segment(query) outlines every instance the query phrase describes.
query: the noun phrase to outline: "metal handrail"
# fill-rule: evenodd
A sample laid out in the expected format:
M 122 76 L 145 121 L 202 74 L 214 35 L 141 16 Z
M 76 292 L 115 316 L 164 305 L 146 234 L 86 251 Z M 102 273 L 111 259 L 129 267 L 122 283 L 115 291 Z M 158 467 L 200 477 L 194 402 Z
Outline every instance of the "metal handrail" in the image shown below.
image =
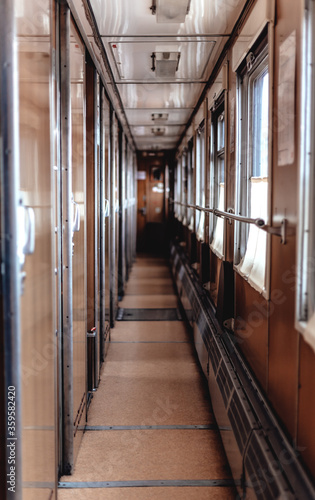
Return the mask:
M 234 214 L 232 211 L 225 212 L 218 209 L 214 209 L 213 211 L 214 215 L 215 215 L 222 218 L 226 218 L 230 220 L 230 221 L 234 220 L 247 223 L 256 225 L 258 228 L 262 228 L 266 226 L 264 219 L 258 218 L 251 218 L 239 215 Z
M 239 215 L 234 214 L 232 209 L 229 211 L 222 211 L 218 209 L 214 209 L 202 207 L 198 205 L 187 204 L 170 199 L 170 202 L 185 207 L 208 213 L 213 213 L 216 217 L 225 218 L 229 220 L 229 224 L 231 224 L 233 220 L 250 224 L 253 224 L 260 229 L 261 229 L 269 234 L 272 234 L 281 238 L 281 243 L 284 244 L 286 243 L 286 238 L 289 233 L 288 228 L 288 223 L 287 219 L 283 219 L 280 226 L 271 226 L 266 224 L 264 219 L 260 218 L 251 218 Z

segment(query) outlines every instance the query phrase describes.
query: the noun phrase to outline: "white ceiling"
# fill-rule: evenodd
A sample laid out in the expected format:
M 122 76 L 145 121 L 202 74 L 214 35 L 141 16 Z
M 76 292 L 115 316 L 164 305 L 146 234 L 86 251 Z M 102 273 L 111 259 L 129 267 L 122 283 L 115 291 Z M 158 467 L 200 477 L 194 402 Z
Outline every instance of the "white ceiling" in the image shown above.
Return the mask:
M 90 0 L 102 39 L 123 104 L 128 121 L 138 149 L 170 149 L 175 147 L 212 71 L 220 53 L 244 5 L 247 0 L 191 0 L 190 9 L 184 23 L 158 23 L 151 10 L 152 0 Z M 152 52 L 180 52 L 180 60 L 175 77 L 157 78 L 152 68 Z M 151 113 L 168 113 L 168 121 L 157 123 L 152 121 Z M 165 128 L 164 136 L 155 136 L 151 130 L 156 127 Z

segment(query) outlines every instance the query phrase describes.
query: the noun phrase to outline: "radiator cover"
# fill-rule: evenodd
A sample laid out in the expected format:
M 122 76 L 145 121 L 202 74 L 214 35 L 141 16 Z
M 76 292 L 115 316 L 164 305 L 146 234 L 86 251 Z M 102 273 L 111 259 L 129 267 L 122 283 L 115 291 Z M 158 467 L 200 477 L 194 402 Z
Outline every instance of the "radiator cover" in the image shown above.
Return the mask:
M 233 475 L 242 498 L 250 499 L 269 500 L 315 499 L 315 489 L 291 445 L 287 439 L 271 409 L 256 385 L 254 378 L 227 332 L 222 329 L 215 317 L 215 312 L 207 294 L 200 284 L 183 251 L 179 246 L 172 244 L 171 249 L 171 265 L 173 276 L 181 303 L 190 324 L 193 328 L 196 350 L 205 375 L 207 377 L 214 410 Z M 233 436 L 226 437 L 229 430 L 227 422 L 230 426 Z M 205 365 L 205 356 L 208 361 Z

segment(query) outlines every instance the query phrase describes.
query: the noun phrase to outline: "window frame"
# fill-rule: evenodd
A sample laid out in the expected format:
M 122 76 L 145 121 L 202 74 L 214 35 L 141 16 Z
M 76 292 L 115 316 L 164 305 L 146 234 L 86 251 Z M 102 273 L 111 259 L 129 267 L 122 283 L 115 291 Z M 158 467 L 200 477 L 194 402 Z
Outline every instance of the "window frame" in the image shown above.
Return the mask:
M 315 132 L 315 73 L 313 69 L 315 62 L 315 7 L 313 2 L 306 0 L 303 33 L 303 46 L 301 108 L 301 144 L 299 186 L 299 207 L 298 228 L 297 281 L 295 323 L 296 329 L 304 335 L 308 322 L 315 313 L 315 282 L 311 278 L 315 270 L 315 218 L 314 214 L 315 206 L 315 145 L 313 139 Z
M 266 178 L 266 176 L 260 177 L 252 176 L 254 160 L 253 148 L 255 143 L 252 133 L 255 118 L 252 112 L 255 81 L 268 73 L 268 127 L 269 131 L 268 138 L 268 171 L 267 180 L 268 184 L 267 205 L 267 223 L 271 218 L 271 194 L 272 162 L 271 145 L 273 140 L 272 121 L 272 95 L 270 91 L 272 78 L 271 53 L 271 48 L 269 30 L 269 24 L 267 24 L 261 33 L 256 42 L 244 58 L 236 71 L 237 75 L 237 94 L 236 105 L 237 121 L 236 142 L 237 146 L 236 163 L 235 208 L 235 214 L 248 217 L 251 212 L 251 203 L 250 199 L 251 187 L 251 178 Z M 255 289 L 268 300 L 270 291 L 270 236 L 266 234 L 266 252 L 264 284 L 262 289 L 254 283 L 249 281 L 250 276 L 245 276 L 240 270 L 240 264 L 246 253 L 250 228 L 250 224 L 235 221 L 234 232 L 234 270 Z
M 211 109 L 211 135 L 210 158 L 210 206 L 214 209 L 219 209 L 219 201 L 220 181 L 218 181 L 219 174 L 218 169 L 220 159 L 223 159 L 224 189 L 224 210 L 226 206 L 226 161 L 227 157 L 226 124 L 227 117 L 226 110 L 226 93 L 223 89 Z M 211 250 L 221 259 L 225 259 L 226 226 L 223 220 L 222 252 L 221 252 L 213 246 L 215 231 L 219 218 L 212 214 L 211 213 L 209 228 L 209 242 Z M 223 114 L 224 120 L 223 138 L 224 144 L 222 148 L 218 148 L 218 137 L 219 119 Z
M 187 204 L 194 204 L 194 141 L 192 137 L 188 142 L 187 159 Z M 192 208 L 187 208 L 187 225 L 189 230 L 192 231 L 194 230 L 194 212 Z
M 206 188 L 205 184 L 206 162 L 206 154 L 205 150 L 206 142 L 206 133 L 205 120 L 203 120 L 199 126 L 196 131 L 196 179 L 195 202 L 196 205 L 203 206 L 205 205 Z M 195 216 L 196 232 L 196 236 L 199 241 L 203 242 L 204 240 L 205 212 L 196 211 Z

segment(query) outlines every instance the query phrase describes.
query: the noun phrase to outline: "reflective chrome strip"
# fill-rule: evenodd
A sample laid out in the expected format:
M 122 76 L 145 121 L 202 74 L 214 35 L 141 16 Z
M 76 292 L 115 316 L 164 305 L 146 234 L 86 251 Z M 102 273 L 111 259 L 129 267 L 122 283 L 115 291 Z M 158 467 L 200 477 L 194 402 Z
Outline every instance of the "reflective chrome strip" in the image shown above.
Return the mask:
M 194 342 L 190 341 L 111 341 L 111 344 L 191 344 Z

